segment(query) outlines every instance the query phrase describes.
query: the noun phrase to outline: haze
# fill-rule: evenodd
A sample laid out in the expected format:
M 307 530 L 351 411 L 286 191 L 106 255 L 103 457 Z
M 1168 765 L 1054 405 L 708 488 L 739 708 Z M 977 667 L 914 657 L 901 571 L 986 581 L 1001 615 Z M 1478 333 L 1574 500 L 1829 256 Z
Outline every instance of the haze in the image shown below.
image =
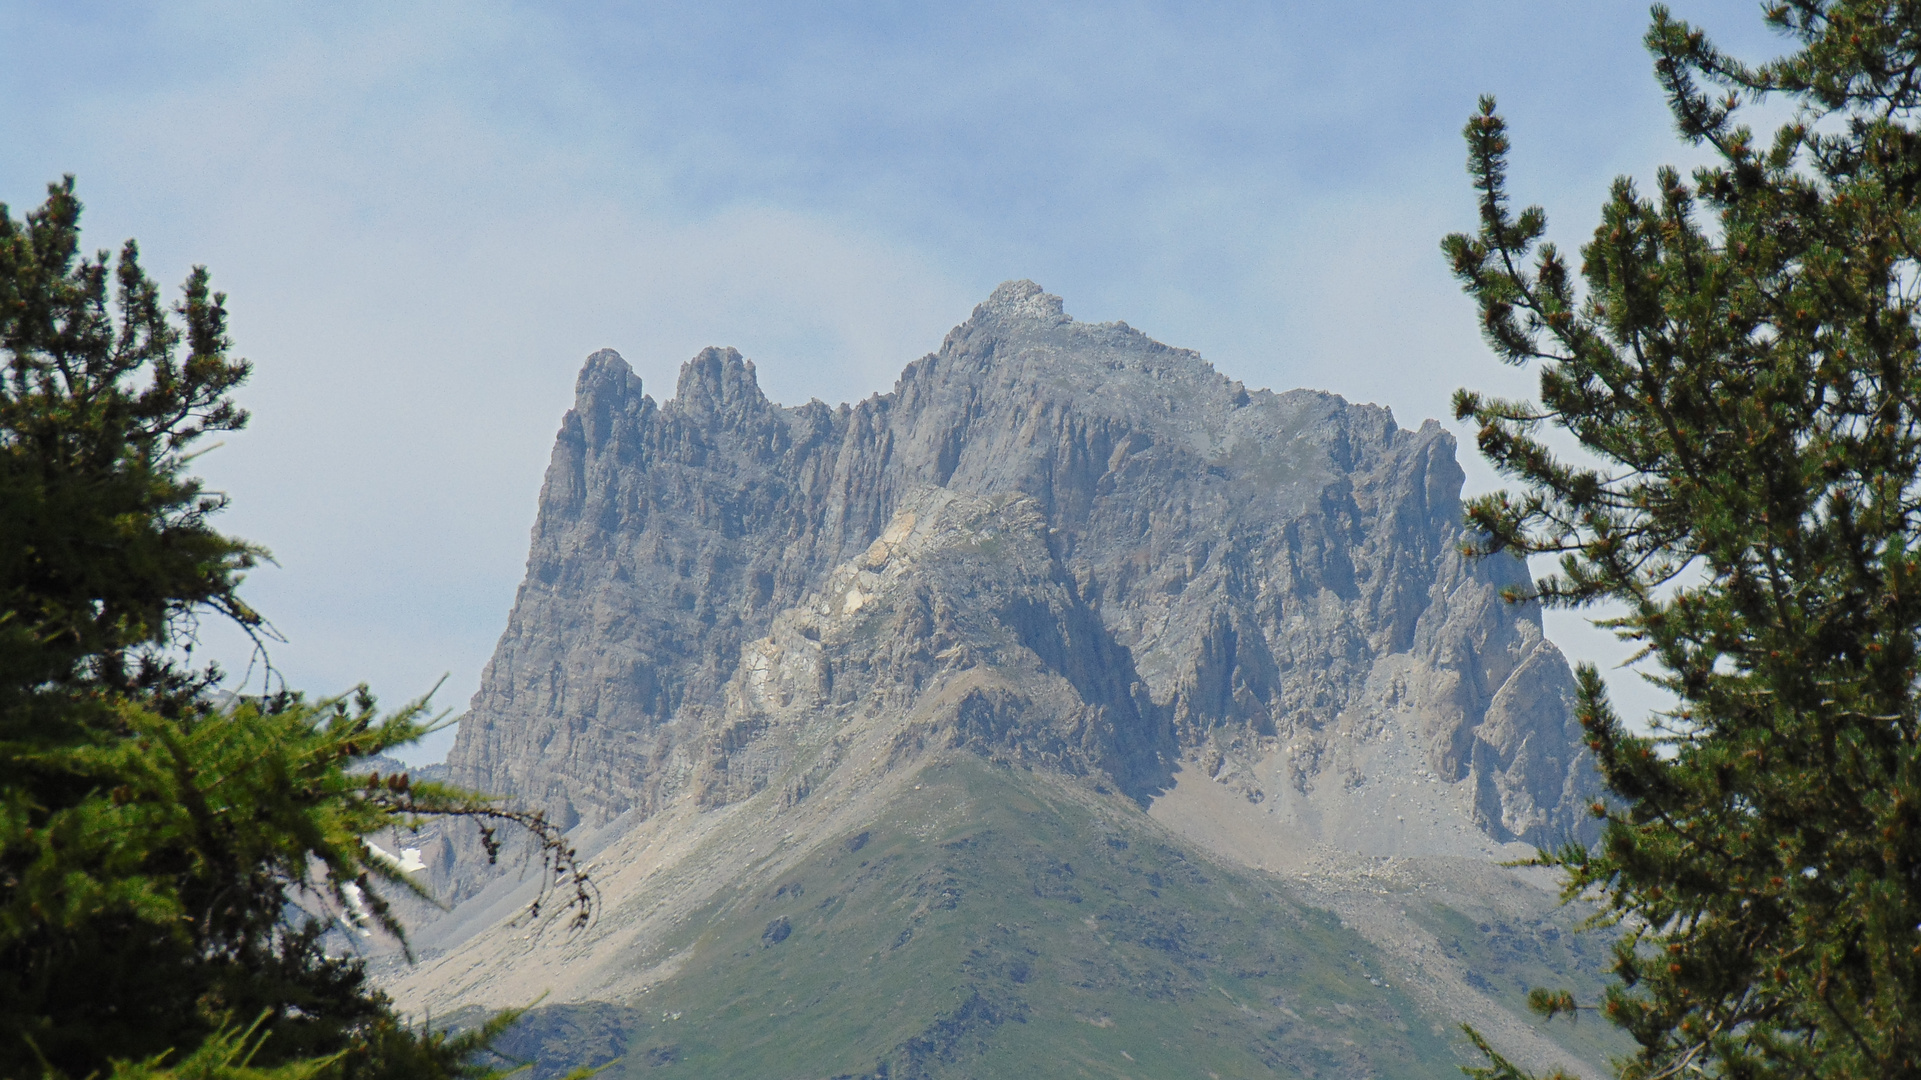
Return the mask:
M 1443 417 L 1458 385 L 1525 394 L 1534 380 L 1494 362 L 1437 251 L 1438 238 L 1473 221 L 1458 131 L 1480 92 L 1496 92 L 1515 130 L 1514 189 L 1547 207 L 1563 243 L 1579 244 L 1612 177 L 1696 158 L 1674 139 L 1640 44 L 1646 9 L 1622 3 L 831 4 L 169 4 L 13 1 L 0 6 L 0 199 L 20 214 L 63 172 L 78 174 L 90 247 L 139 238 L 150 270 L 171 284 L 202 262 L 229 295 L 238 350 L 259 366 L 242 399 L 255 423 L 200 464 L 236 501 L 226 527 L 275 551 L 247 591 L 288 639 L 273 652 L 290 685 L 330 693 L 364 680 L 394 703 L 448 678 L 436 701 L 463 709 L 509 611 L 552 438 L 583 357 L 600 346 L 620 349 L 658 398 L 670 395 L 678 364 L 709 343 L 740 347 L 776 401 L 850 400 L 883 390 L 1004 278 L 1034 278 L 1087 321 L 1122 319 L 1254 386 L 1311 386 L 1390 406 L 1404 427 Z M 1674 4 L 1739 55 L 1775 52 L 1752 0 Z M 1609 638 L 1562 614 L 1549 629 L 1573 659 L 1622 656 Z M 212 630 L 202 648 L 243 669 L 246 650 Z M 1458 426 L 1471 491 L 1494 485 Z M 1627 674 L 1612 679 L 1630 709 L 1656 701 Z

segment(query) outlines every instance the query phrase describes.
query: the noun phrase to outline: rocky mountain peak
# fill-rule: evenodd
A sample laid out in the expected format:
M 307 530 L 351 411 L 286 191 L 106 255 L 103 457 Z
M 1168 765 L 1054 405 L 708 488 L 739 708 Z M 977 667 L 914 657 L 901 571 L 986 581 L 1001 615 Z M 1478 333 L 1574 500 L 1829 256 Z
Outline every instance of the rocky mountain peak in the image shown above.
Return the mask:
M 1004 323 L 1038 323 L 1044 325 L 1055 325 L 1072 322 L 1065 314 L 1063 298 L 1046 292 L 1034 282 L 1026 279 L 1001 283 L 986 301 L 976 307 L 972 321 L 979 323 L 989 322 Z
M 601 349 L 589 355 L 576 379 L 576 398 L 583 399 L 611 391 L 621 393 L 639 393 L 639 378 L 620 354 L 613 349 Z
M 1457 1071 L 1445 1034 L 1468 1020 L 1543 1073 L 1570 1058 L 1517 1010 L 1546 972 L 1596 971 L 1549 888 L 1496 864 L 1515 840 L 1544 845 L 1583 835 L 1595 777 L 1570 710 L 1572 678 L 1532 607 L 1500 598 L 1529 579 L 1516 558 L 1466 559 L 1455 442 L 1437 422 L 1404 430 L 1387 410 L 1312 390 L 1250 391 L 1200 358 L 1123 325 L 1073 321 L 1058 298 L 1027 281 L 1006 283 L 884 394 L 839 407 L 769 403 L 738 351 L 707 348 L 682 368 L 675 396 L 658 405 L 611 350 L 589 356 L 543 485 L 525 582 L 449 761 L 450 780 L 542 807 L 563 824 L 602 892 L 598 921 L 577 935 L 545 935 L 513 921 L 544 882 L 488 868 L 471 841 L 443 832 L 419 839 L 436 896 L 458 902 L 412 936 L 424 965 L 386 968 L 396 1001 L 436 1016 L 553 996 L 520 1026 L 529 1057 L 716 1075 L 927 1076 L 1211 1073 L 1438 1079 Z
M 1005 283 L 932 354 L 908 366 L 894 392 L 844 407 L 772 405 L 735 349 L 707 349 L 683 367 L 675 397 L 657 409 L 615 353 L 590 356 L 548 472 L 525 585 L 450 761 L 459 781 L 543 803 L 567 822 L 652 814 L 681 798 L 709 805 L 802 780 L 786 714 L 748 693 L 739 679 L 770 648 L 834 674 L 806 708 L 880 710 L 901 732 L 972 730 L 935 707 L 954 686 L 979 684 L 970 708 L 999 736 L 965 743 L 988 755 L 1111 781 L 1151 803 L 1181 768 L 1257 807 L 1279 828 L 1382 854 L 1509 840 L 1553 843 L 1581 829 L 1592 775 L 1569 712 L 1570 676 L 1530 606 L 1501 602 L 1501 588 L 1528 582 L 1513 558 L 1464 559 L 1455 442 L 1437 423 L 1405 431 L 1387 410 L 1312 391 L 1248 391 L 1197 356 L 1118 324 L 1080 324 L 1035 283 Z M 951 520 L 955 514 L 1000 516 L 993 543 L 948 548 L 903 579 L 863 563 L 905 520 Z M 810 615 L 846 575 L 894 621 L 870 638 L 838 636 Z M 1383 816 L 1382 799 L 1401 792 L 1419 811 Z
M 769 403 L 758 386 L 755 365 L 733 348 L 707 348 L 682 366 L 672 405 L 685 415 L 716 416 L 729 413 L 753 413 L 765 409 Z
M 598 351 L 589 356 L 576 380 L 576 400 L 574 408 L 568 413 L 560 438 L 562 443 L 577 441 L 584 445 L 603 446 L 620 425 L 618 419 L 638 411 L 653 408 L 653 402 L 643 394 L 642 381 L 618 353 L 610 349 Z M 560 497 L 557 491 L 548 493 Z

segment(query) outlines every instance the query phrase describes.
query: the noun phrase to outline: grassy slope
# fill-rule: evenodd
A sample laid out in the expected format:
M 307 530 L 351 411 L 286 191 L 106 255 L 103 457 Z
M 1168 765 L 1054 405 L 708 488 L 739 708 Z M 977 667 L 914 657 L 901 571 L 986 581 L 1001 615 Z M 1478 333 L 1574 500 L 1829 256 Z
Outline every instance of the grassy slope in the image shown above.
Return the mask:
M 1327 913 L 1303 907 L 1278 892 L 1270 879 L 1198 859 L 1126 807 L 1078 798 L 1039 778 L 965 758 L 926 770 L 909 800 L 860 834 L 838 838 L 779 880 L 751 884 L 687 921 L 681 940 L 660 942 L 659 956 L 694 948 L 686 967 L 628 1008 L 561 1006 L 531 1016 L 516 1049 L 549 1065 L 624 1052 L 612 1075 L 764 1077 L 1408 1077 L 1458 1077 L 1454 1033 L 1431 1024 L 1400 991 L 1384 983 L 1369 945 Z
M 1540 987 L 1571 990 L 1578 1001 L 1589 1004 L 1600 1000 L 1611 979 L 1605 972 L 1610 964 L 1611 931 L 1573 932 L 1580 922 L 1570 910 L 1559 909 L 1537 918 L 1510 921 L 1484 912 L 1466 913 L 1444 904 L 1410 901 L 1407 910 L 1414 921 L 1433 932 L 1444 950 L 1470 967 L 1469 981 L 1517 1014 L 1526 1015 L 1529 989 Z M 1551 1038 L 1592 1062 L 1604 1062 L 1632 1051 L 1635 1046 L 1621 1031 L 1592 1016 L 1581 1019 L 1558 1019 L 1548 1027 Z

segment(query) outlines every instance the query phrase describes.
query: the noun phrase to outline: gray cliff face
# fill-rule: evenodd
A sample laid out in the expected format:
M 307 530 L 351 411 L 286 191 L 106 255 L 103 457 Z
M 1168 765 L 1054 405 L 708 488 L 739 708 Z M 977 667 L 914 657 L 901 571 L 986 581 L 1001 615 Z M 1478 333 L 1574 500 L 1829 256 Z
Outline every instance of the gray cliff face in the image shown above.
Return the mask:
M 1025 495 L 971 496 L 945 488 L 926 488 L 907 497 L 881 535 L 862 554 L 838 567 L 798 605 L 776 616 L 770 634 L 748 645 L 726 690 L 722 722 L 706 733 L 698 761 L 682 759 L 681 770 L 692 769 L 692 793 L 703 806 L 719 805 L 750 797 L 785 777 L 781 803 L 792 806 L 841 765 L 858 732 L 885 730 L 885 760 L 912 756 L 929 747 L 967 749 L 989 758 L 1111 780 L 1143 800 L 1170 780 L 1172 735 L 1122 649 L 1065 576 L 1048 545 L 1048 529 L 1040 504 Z
M 1531 606 L 1504 604 L 1499 590 L 1528 581 L 1516 559 L 1464 559 L 1455 442 L 1436 424 L 1403 431 L 1386 410 L 1311 391 L 1247 391 L 1188 351 L 1165 346 L 1122 324 L 1083 325 L 1031 282 L 1004 284 L 932 354 L 908 366 L 893 392 L 854 405 L 779 407 L 760 394 L 751 364 L 731 350 L 707 349 L 684 367 L 673 400 L 658 405 L 614 352 L 589 357 L 547 471 L 525 584 L 449 761 L 457 782 L 542 804 L 568 823 L 655 812 L 683 796 L 716 806 L 774 785 L 802 800 L 809 782 L 785 767 L 807 739 L 833 759 L 835 718 L 884 712 L 902 719 L 896 746 L 950 745 L 1114 784 L 1145 802 L 1167 787 L 1176 768 L 1194 768 L 1308 829 L 1349 830 L 1384 769 L 1435 788 L 1435 815 L 1452 807 L 1495 841 L 1554 842 L 1580 829 L 1593 775 L 1570 714 L 1571 677 Z M 1382 826 L 1370 842 L 1389 850 L 1420 842 Z

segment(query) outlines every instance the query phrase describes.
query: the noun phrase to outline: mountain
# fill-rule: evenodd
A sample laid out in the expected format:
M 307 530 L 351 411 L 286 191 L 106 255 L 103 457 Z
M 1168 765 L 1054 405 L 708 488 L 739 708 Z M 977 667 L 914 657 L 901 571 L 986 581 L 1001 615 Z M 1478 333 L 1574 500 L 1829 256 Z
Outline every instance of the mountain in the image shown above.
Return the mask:
M 738 352 L 710 348 L 684 367 L 673 399 L 657 404 L 614 352 L 588 358 L 542 490 L 525 583 L 448 763 L 455 781 L 546 809 L 594 862 L 603 903 L 595 926 L 575 936 L 510 927 L 532 884 L 488 871 L 457 838 L 427 844 L 433 888 L 457 905 L 414 935 L 424 962 L 389 976 L 403 1005 L 436 1013 L 550 997 L 517 1037 L 549 1058 L 621 1057 L 628 1073 L 744 1076 L 1455 1075 L 1454 1020 L 1472 1019 L 1531 1061 L 1591 1059 L 1608 1048 L 1588 1035 L 1557 1045 L 1513 1014 L 1533 980 L 1593 981 L 1603 944 L 1575 937 L 1548 884 L 1493 865 L 1498 854 L 1584 835 L 1594 778 L 1569 710 L 1572 678 L 1531 607 L 1500 598 L 1529 580 L 1517 559 L 1464 557 L 1455 443 L 1437 423 L 1402 430 L 1387 410 L 1312 391 L 1254 391 L 1120 323 L 1083 325 L 1030 281 L 1004 284 L 887 394 L 839 407 L 769 403 Z

